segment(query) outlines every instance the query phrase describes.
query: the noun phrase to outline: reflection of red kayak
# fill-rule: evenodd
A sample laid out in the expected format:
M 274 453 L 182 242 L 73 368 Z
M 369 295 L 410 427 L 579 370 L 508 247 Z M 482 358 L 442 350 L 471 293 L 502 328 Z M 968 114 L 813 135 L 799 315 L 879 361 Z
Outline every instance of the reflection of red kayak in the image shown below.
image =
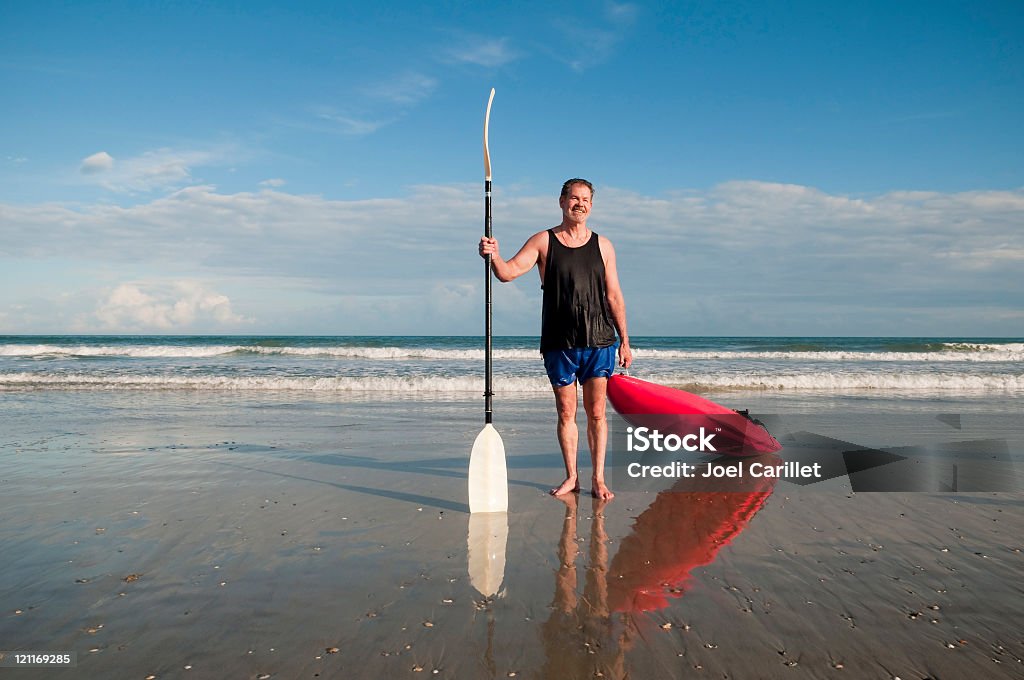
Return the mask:
M 755 455 L 778 452 L 782 447 L 761 423 L 752 419 L 744 412 L 739 412 L 688 392 L 659 385 L 628 376 L 614 375 L 608 381 L 607 390 L 608 398 L 615 410 L 632 425 L 658 430 L 663 434 L 675 434 L 681 437 L 698 431 L 702 427 L 715 433 L 716 452 L 739 456 Z
M 721 548 L 729 544 L 746 526 L 773 492 L 775 478 L 747 476 L 729 480 L 729 491 L 719 491 L 721 484 L 709 483 L 715 491 L 702 491 L 691 482 L 676 484 L 688 491 L 661 491 L 650 506 L 636 520 L 631 534 L 622 540 L 610 567 L 608 579 L 609 608 L 613 611 L 637 612 L 658 610 L 667 606 L 671 597 L 680 597 L 692 569 L 712 563 Z M 766 465 L 780 462 L 776 456 L 763 456 Z

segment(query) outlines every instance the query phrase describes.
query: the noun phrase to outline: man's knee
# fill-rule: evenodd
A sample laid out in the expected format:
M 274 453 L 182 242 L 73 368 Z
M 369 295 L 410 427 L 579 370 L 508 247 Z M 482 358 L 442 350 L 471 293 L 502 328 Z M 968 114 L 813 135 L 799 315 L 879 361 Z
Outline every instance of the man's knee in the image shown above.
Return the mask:
M 558 417 L 560 423 L 564 424 L 570 422 L 575 422 L 577 410 L 577 405 L 575 400 L 559 399 L 556 403 L 556 409 Z
M 593 422 L 606 420 L 606 409 L 607 401 L 603 392 L 595 394 L 591 393 L 585 394 L 584 403 L 584 407 L 589 421 Z
M 560 424 L 564 424 L 575 423 L 576 419 L 576 409 L 572 407 L 564 407 L 559 405 L 557 409 L 558 420 Z
M 586 410 L 588 422 L 596 424 L 606 421 L 606 404 L 603 399 L 600 403 L 586 405 L 585 411 Z

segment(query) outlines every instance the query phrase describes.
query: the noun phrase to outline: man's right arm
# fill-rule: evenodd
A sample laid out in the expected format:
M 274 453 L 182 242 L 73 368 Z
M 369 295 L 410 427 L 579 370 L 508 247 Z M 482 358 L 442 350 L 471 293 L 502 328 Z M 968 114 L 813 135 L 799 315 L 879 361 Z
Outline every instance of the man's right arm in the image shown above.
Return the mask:
M 540 260 L 542 249 L 546 232 L 540 232 L 533 236 L 526 242 L 515 256 L 506 261 L 500 257 L 497 240 L 493 238 L 482 237 L 480 241 L 479 250 L 481 257 L 491 254 L 492 270 L 497 278 L 503 282 L 511 281 L 532 269 Z

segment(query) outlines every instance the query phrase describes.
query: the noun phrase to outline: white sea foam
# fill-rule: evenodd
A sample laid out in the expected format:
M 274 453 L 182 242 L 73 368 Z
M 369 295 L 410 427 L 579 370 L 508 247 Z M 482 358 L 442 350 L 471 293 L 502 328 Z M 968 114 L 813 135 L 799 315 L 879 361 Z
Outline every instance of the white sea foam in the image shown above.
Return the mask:
M 272 347 L 249 345 L 33 345 L 8 344 L 0 346 L 0 356 L 19 357 L 115 357 L 138 358 L 204 358 L 241 353 L 318 358 L 361 359 L 382 361 L 420 359 L 440 361 L 483 361 L 484 349 L 443 349 L 424 347 L 315 346 L 309 347 Z M 808 362 L 893 362 L 926 363 L 974 362 L 979 363 L 1024 362 L 1024 343 L 993 344 L 945 343 L 946 350 L 926 352 L 787 351 L 705 351 L 633 348 L 636 359 L 681 360 L 697 361 L 706 360 L 734 361 L 739 360 L 801 361 Z M 495 349 L 492 356 L 497 360 L 539 360 L 539 351 L 531 349 Z
M 371 347 L 351 346 L 329 347 L 265 347 L 259 346 L 240 348 L 246 351 L 259 354 L 274 355 L 345 358 L 380 360 L 398 360 L 417 359 L 483 361 L 485 354 L 484 349 L 444 349 L 405 347 Z M 506 360 L 540 360 L 539 349 L 493 349 L 492 354 L 493 359 Z
M 443 349 L 399 347 L 327 346 L 301 347 L 272 347 L 248 345 L 130 345 L 31 345 L 9 344 L 0 346 L 0 356 L 19 357 L 113 357 L 136 358 L 203 358 L 242 353 L 282 356 L 384 360 L 401 360 L 414 359 L 483 361 L 484 349 Z M 540 360 L 539 351 L 535 349 L 494 349 L 492 357 L 501 360 Z
M 895 392 L 964 393 L 985 392 L 1024 392 L 1024 375 L 914 372 L 910 373 L 870 372 L 827 372 L 823 373 L 791 374 L 687 375 L 662 375 L 653 380 L 660 383 L 693 389 L 750 389 L 776 391 L 814 392 L 818 391 L 837 392 L 848 392 L 865 390 Z
M 62 389 L 204 390 L 347 392 L 483 393 L 484 379 L 476 377 L 312 377 L 141 375 L 45 374 L 23 372 L 0 374 L 0 390 L 21 388 Z M 507 377 L 499 378 L 495 376 L 495 392 L 520 392 L 551 391 L 547 381 L 542 378 Z
M 698 360 L 759 360 L 825 362 L 910 362 L 921 363 L 976 362 L 983 363 L 1024 361 L 1024 345 L 993 345 L 991 349 L 968 351 L 904 352 L 808 351 L 705 351 L 642 349 L 634 349 L 634 357 L 639 358 Z
M 479 377 L 438 377 L 434 376 L 368 377 L 197 376 L 164 374 L 153 375 L 47 374 L 22 372 L 18 373 L 0 373 L 0 389 L 193 390 L 296 391 L 326 393 L 359 392 L 441 394 L 481 394 L 484 381 Z M 858 372 L 845 372 L 803 374 L 751 374 L 731 375 L 709 374 L 639 376 L 661 384 L 677 386 L 692 390 L 717 389 L 743 389 L 804 392 L 873 390 L 891 392 L 971 393 L 976 392 L 1024 392 L 1024 375 L 984 375 L 962 374 Z M 495 392 L 500 393 L 550 392 L 550 388 L 545 377 L 495 376 Z
M 29 345 L 9 344 L 0 346 L 0 356 L 19 357 L 116 357 L 159 358 L 192 357 L 199 358 L 219 356 L 245 349 L 241 346 L 232 346 L 226 345 L 218 346 L 198 345 L 190 346 L 168 345 Z
M 1006 352 L 1020 354 L 1024 354 L 1024 343 L 1008 343 L 1002 344 L 957 342 L 955 343 L 943 343 L 943 346 L 947 347 L 952 350 L 960 352 Z

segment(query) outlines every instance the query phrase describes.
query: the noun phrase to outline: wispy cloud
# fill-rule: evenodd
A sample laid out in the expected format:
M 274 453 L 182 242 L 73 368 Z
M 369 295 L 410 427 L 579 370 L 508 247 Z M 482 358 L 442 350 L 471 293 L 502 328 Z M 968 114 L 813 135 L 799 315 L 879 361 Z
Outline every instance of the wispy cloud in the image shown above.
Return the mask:
M 611 22 L 620 25 L 629 25 L 635 22 L 638 14 L 638 6 L 628 3 L 619 3 L 609 0 L 605 5 L 605 17 Z
M 229 154 L 224 150 L 181 150 L 162 148 L 124 159 L 117 159 L 105 151 L 95 153 L 82 160 L 79 167 L 80 176 L 86 181 L 97 184 L 111 191 L 133 193 L 146 193 L 158 190 L 174 189 L 193 183 L 192 170 L 198 167 L 223 164 L 229 160 Z
M 569 22 L 563 17 L 559 17 L 555 22 L 560 31 L 572 35 L 572 40 L 565 41 L 570 51 L 563 59 L 574 70 L 580 72 L 609 60 L 622 42 L 626 40 L 638 18 L 639 10 L 635 4 L 610 2 L 605 3 L 603 13 L 585 16 L 580 20 L 575 17 Z
M 360 137 L 370 135 L 400 119 L 412 108 L 430 97 L 439 85 L 436 79 L 418 72 L 408 71 L 390 77 L 380 78 L 373 84 L 356 89 L 356 93 L 344 107 L 318 106 L 311 112 L 321 124 L 316 129 L 345 136 Z M 303 127 L 311 126 L 298 124 Z
M 495 38 L 480 36 L 473 36 L 463 39 L 460 45 L 446 49 L 444 53 L 445 60 L 460 63 L 467 63 L 492 68 L 499 67 L 516 60 L 522 55 L 510 47 L 508 38 Z
M 374 120 L 358 118 L 324 109 L 320 109 L 316 115 L 319 120 L 329 122 L 331 131 L 350 136 L 362 136 L 371 134 L 392 121 L 388 120 Z
M 418 73 L 410 72 L 386 79 L 366 89 L 366 94 L 372 98 L 399 105 L 410 105 L 415 104 L 429 97 L 435 90 L 438 84 L 437 79 Z

